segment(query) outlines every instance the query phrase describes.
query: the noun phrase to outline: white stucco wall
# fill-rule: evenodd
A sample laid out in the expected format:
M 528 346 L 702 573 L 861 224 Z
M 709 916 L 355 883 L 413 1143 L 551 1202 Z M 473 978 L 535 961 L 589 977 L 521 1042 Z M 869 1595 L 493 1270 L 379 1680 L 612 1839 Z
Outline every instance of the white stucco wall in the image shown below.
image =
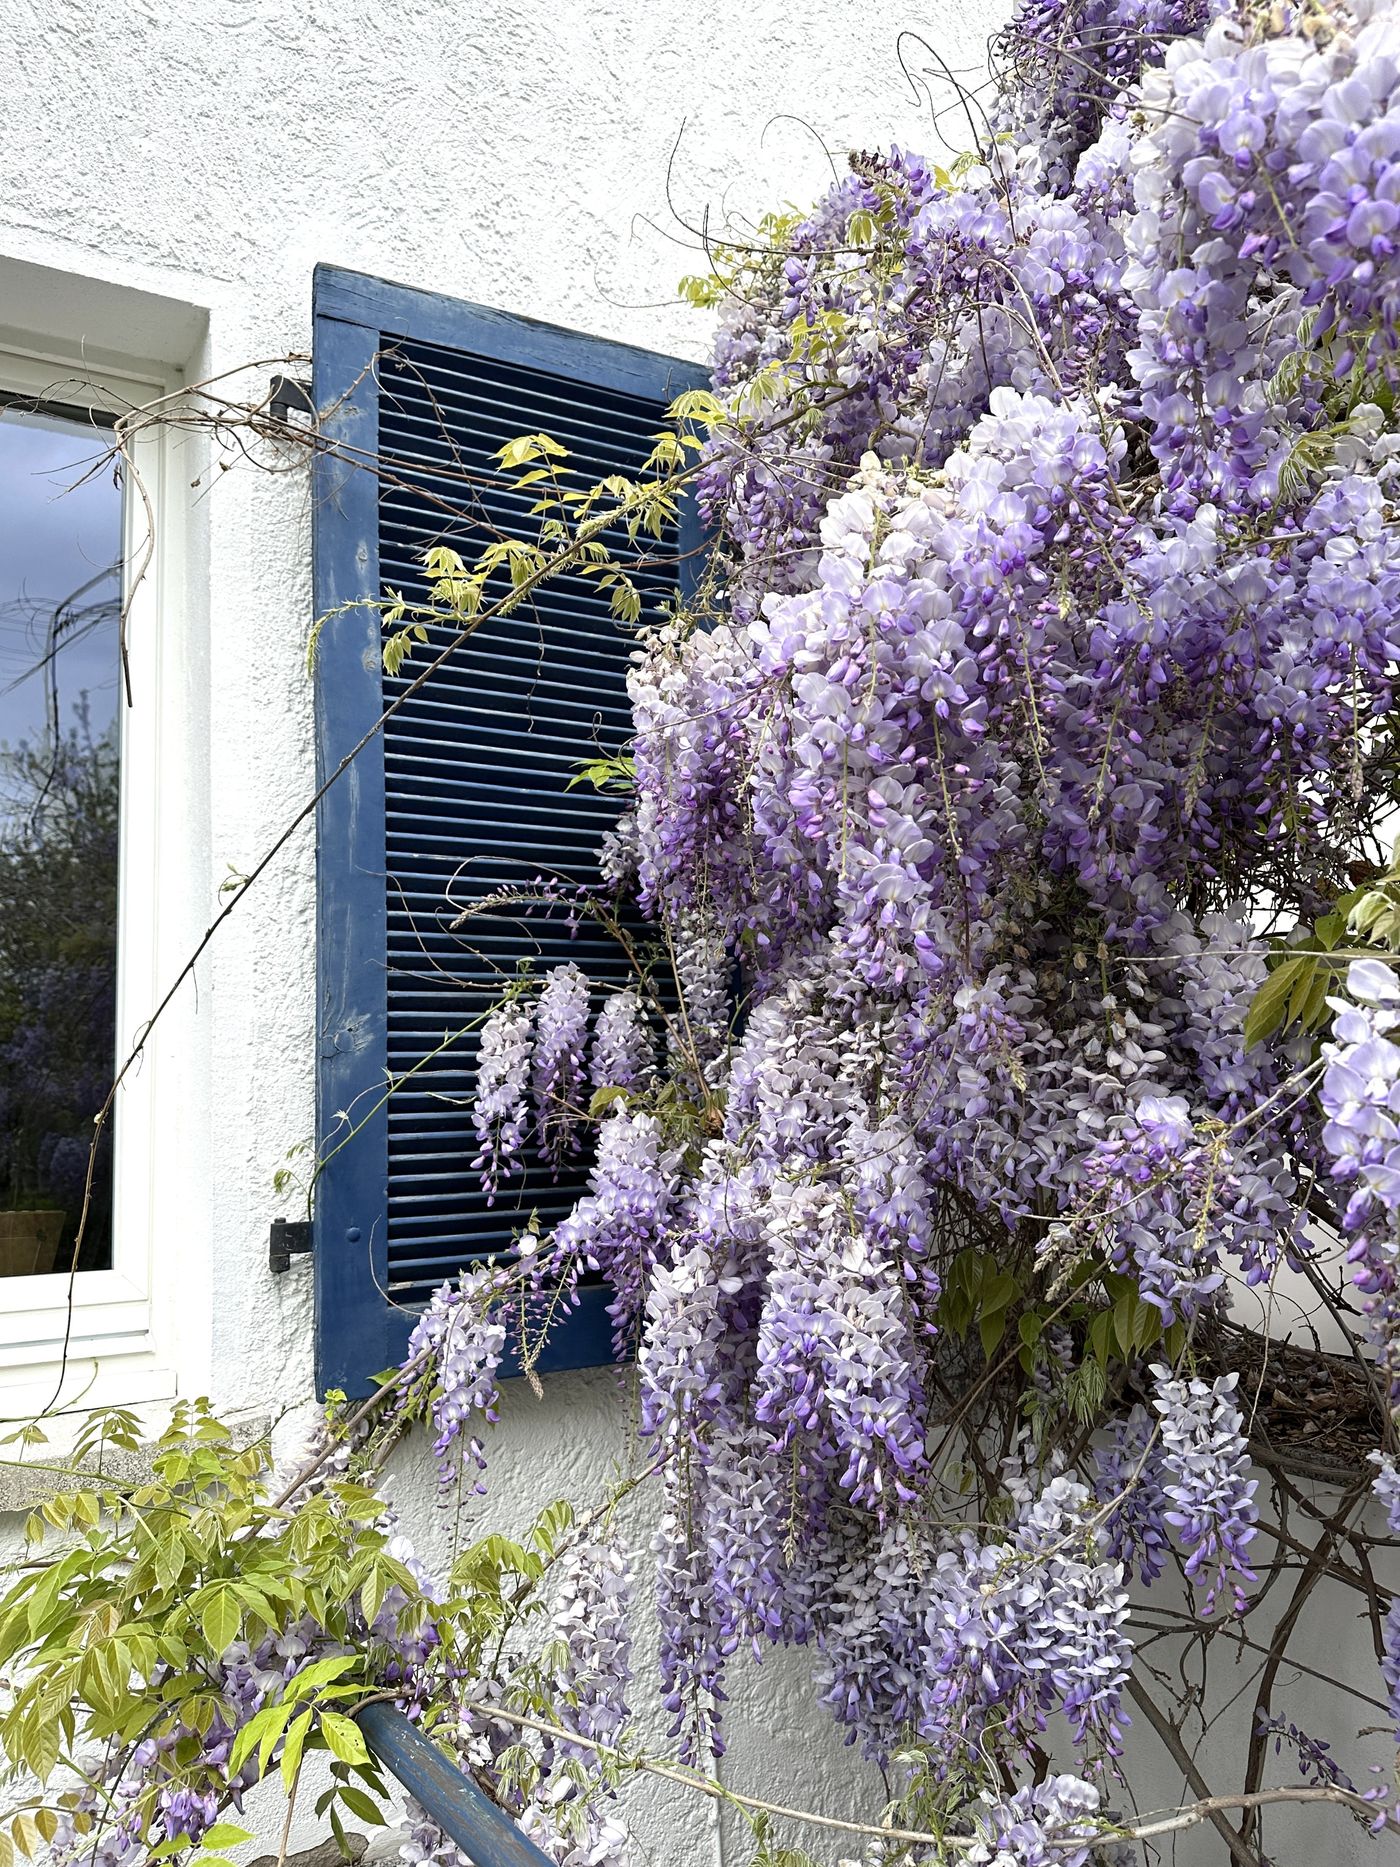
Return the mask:
M 675 278 L 700 264 L 684 222 L 812 198 L 830 173 L 822 148 L 933 143 L 927 100 L 912 94 L 896 58 L 897 34 L 915 25 L 952 65 L 975 79 L 1001 0 L 935 0 L 915 15 L 902 0 L 568 0 L 177 0 L 10 0 L 0 11 L 0 68 L 11 74 L 0 125 L 0 326 L 58 352 L 150 358 L 200 378 L 309 347 L 311 267 L 322 260 L 682 355 L 706 354 L 706 321 L 673 302 Z M 163 1351 L 188 1391 L 208 1391 L 220 1408 L 286 1409 L 289 1444 L 303 1424 L 312 1378 L 308 1267 L 274 1280 L 264 1263 L 274 1169 L 313 1124 L 313 850 L 304 835 L 224 930 L 170 1023 L 155 1149 L 171 1291 Z M 167 568 L 166 621 L 181 632 L 181 697 L 163 752 L 170 805 L 162 820 L 163 951 L 173 963 L 210 920 L 227 870 L 246 871 L 313 788 L 311 705 L 303 658 L 311 605 L 306 477 L 230 471 L 190 491 L 206 462 L 194 446 L 176 450 L 171 494 L 188 508 L 183 556 Z M 849 1815 L 876 1811 L 881 1790 L 812 1710 L 799 1657 L 739 1671 L 725 1775 L 736 1787 Z M 552 1495 L 595 1496 L 626 1443 L 614 1375 L 553 1377 L 543 1401 L 511 1392 L 495 1454 L 490 1520 L 515 1525 Z M 641 1826 L 656 1867 L 747 1858 L 701 1803 L 642 1797 Z M 1339 1865 L 1381 1857 L 1335 1814 L 1295 1830 L 1309 1845 L 1276 1858 L 1303 1867 L 1316 1839 Z M 1345 1602 L 1321 1643 L 1375 1691 L 1370 1641 Z M 406 1514 L 429 1489 L 421 1462 L 398 1476 Z M 1210 1834 L 1183 1842 L 1177 1859 L 1213 1863 L 1222 1852 Z M 1152 1801 L 1176 1799 L 1170 1772 L 1153 1781 Z M 428 1510 L 421 1534 L 429 1551 L 443 1530 Z

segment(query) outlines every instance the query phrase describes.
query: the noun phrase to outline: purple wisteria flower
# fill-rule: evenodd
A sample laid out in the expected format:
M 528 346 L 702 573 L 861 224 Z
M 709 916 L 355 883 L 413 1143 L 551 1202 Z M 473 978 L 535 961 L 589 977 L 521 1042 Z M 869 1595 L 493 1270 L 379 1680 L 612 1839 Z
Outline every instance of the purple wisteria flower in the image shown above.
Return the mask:
M 1248 1605 L 1243 1584 L 1255 1580 L 1245 1554 L 1257 1531 L 1256 1481 L 1246 1476 L 1249 1464 L 1242 1415 L 1234 1397 L 1239 1375 L 1231 1373 L 1208 1382 L 1198 1378 L 1177 1379 L 1164 1364 L 1153 1364 L 1153 1404 L 1160 1421 L 1162 1489 L 1172 1506 L 1163 1519 L 1176 1532 L 1187 1551 L 1186 1576 L 1206 1586 L 1205 1613 L 1209 1613 L 1223 1587 L 1230 1587 L 1235 1613 L 1244 1613 Z
M 560 1721 L 583 1737 L 615 1746 L 627 1724 L 632 1644 L 629 1620 L 632 1576 L 628 1554 L 615 1539 L 581 1536 L 567 1545 L 562 1556 L 552 1630 L 565 1656 L 556 1669 L 554 1699 Z M 580 1746 L 576 1753 L 584 1763 L 594 1762 L 594 1752 Z
M 884 1760 L 909 1728 L 944 1756 L 976 1752 L 991 1727 L 1001 1728 L 1028 1745 L 1055 1711 L 1064 1713 L 1077 1742 L 1116 1747 L 1122 1720 L 1118 1700 L 1132 1660 L 1126 1627 L 1129 1610 L 1121 1563 L 1102 1559 L 1090 1526 L 1093 1505 L 1086 1487 L 1062 1475 L 1038 1489 L 1023 1478 L 1012 1482 L 1018 1513 L 1006 1538 L 982 1541 L 965 1530 L 940 1549 L 923 1547 L 896 1524 L 838 1565 L 827 1586 L 830 1604 L 820 1617 L 823 1664 L 817 1678 L 824 1699 L 870 1756 Z
M 1381 1670 L 1396 1735 L 1396 1741 L 1400 1744 L 1400 1599 L 1392 1602 L 1387 1612 L 1383 1629 L 1383 1651 Z
M 1231 1204 L 1228 1167 L 1221 1160 L 1221 1148 L 1203 1145 L 1196 1136 L 1184 1097 L 1145 1097 L 1084 1165 L 1087 1210 L 1078 1222 L 1089 1226 L 1116 1270 L 1134 1275 L 1140 1297 L 1160 1310 L 1165 1325 L 1192 1316 L 1225 1282 L 1219 1258 L 1223 1216 Z M 1207 1208 L 1210 1201 L 1219 1202 L 1216 1216 Z
M 473 1122 L 480 1150 L 471 1164 L 480 1174 L 488 1205 L 492 1204 L 501 1180 L 515 1171 L 528 1124 L 532 1019 L 531 1007 L 523 997 L 507 998 L 492 1010 L 482 1031 L 473 1108 Z
M 535 1039 L 531 1081 L 539 1149 L 557 1176 L 566 1158 L 577 1151 L 579 1130 L 587 1107 L 584 1064 L 589 1008 L 589 981 L 580 968 L 571 962 L 553 969 L 540 993 L 535 1014 Z
M 1385 1512 L 1388 1529 L 1392 1535 L 1400 1536 L 1400 1466 L 1394 1456 L 1374 1452 L 1370 1456 L 1377 1469 L 1373 1485 L 1373 1494 Z
M 617 1106 L 605 1118 L 600 1129 L 596 1162 L 590 1174 L 591 1191 L 556 1229 L 554 1240 L 555 1261 L 575 1259 L 605 1274 L 611 1287 L 609 1307 L 619 1359 L 630 1353 L 661 1249 L 679 1168 L 679 1151 L 666 1145 L 658 1119 L 646 1113 Z
M 440 1483 L 445 1486 L 456 1477 L 459 1453 L 464 1452 L 483 1473 L 485 1469 L 484 1449 L 479 1432 L 479 1421 L 494 1421 L 497 1395 L 497 1376 L 506 1341 L 506 1330 L 491 1302 L 500 1289 L 501 1275 L 484 1266 L 463 1272 L 456 1284 L 444 1283 L 427 1303 L 410 1336 L 406 1365 L 425 1357 L 433 1383 L 431 1416 Z
M 972 1867 L 1086 1867 L 1092 1858 L 1094 1842 L 1103 1835 L 1099 1791 L 1091 1784 L 1073 1775 L 1061 1774 L 1017 1791 L 1003 1802 L 986 1798 L 985 1811 L 977 1812 L 975 1840 L 961 1856 Z
M 1337 1178 L 1355 1183 L 1343 1220 L 1348 1229 L 1358 1229 L 1377 1207 L 1387 1215 L 1400 1209 L 1400 1044 L 1391 1035 L 1400 1025 L 1400 980 L 1394 968 L 1379 960 L 1355 960 L 1347 971 L 1347 999 L 1333 999 L 1332 1042 L 1324 1048 L 1325 1069 L 1319 1097 L 1328 1119 L 1323 1135 Z
M 679 1040 L 684 1060 L 694 1059 L 707 1079 L 715 1074 L 728 1043 L 731 962 L 711 915 L 699 909 L 690 909 L 678 916 L 673 941 L 676 980 L 683 1004 L 678 1026 L 673 1026 L 673 1041 Z
M 1109 1553 L 1123 1564 L 1130 1574 L 1135 1563 L 1142 1583 L 1149 1586 L 1162 1572 L 1169 1547 L 1167 1516 L 1171 1502 L 1163 1486 L 1164 1473 L 1157 1426 L 1141 1405 L 1111 1422 L 1108 1442 L 1096 1452 L 1096 1495 L 1107 1508 L 1105 1539 Z
M 757 1344 L 756 1417 L 774 1429 L 776 1452 L 797 1445 L 858 1503 L 881 1510 L 887 1489 L 893 1500 L 911 1501 L 924 1456 L 923 1395 L 915 1365 L 903 1283 L 868 1232 L 850 1225 L 840 1190 L 779 1181 L 771 1191 L 766 1215 L 771 1269 Z
M 1274 1736 L 1274 1755 L 1281 1755 L 1284 1742 L 1289 1743 L 1295 1751 L 1300 1772 L 1313 1786 L 1334 1786 L 1356 1795 L 1356 1786 L 1331 1754 L 1331 1745 L 1301 1729 L 1281 1714 L 1271 1717 L 1261 1714 L 1257 1728 L 1261 1735 Z
M 1323 1047 L 1324 1073 L 1319 1095 L 1327 1120 L 1321 1138 L 1335 1177 L 1350 1189 L 1341 1224 L 1352 1237 L 1348 1254 L 1356 1284 L 1367 1296 L 1371 1327 L 1393 1382 L 1400 1382 L 1400 1045 L 1392 1034 L 1400 1027 L 1400 981 L 1394 968 L 1379 960 L 1354 960 L 1347 973 L 1347 997 L 1328 1000 L 1334 1011 L 1332 1042 Z
M 654 1036 L 639 994 L 635 988 L 627 987 L 606 998 L 595 1025 L 590 1062 L 592 1085 L 595 1091 L 610 1088 L 645 1089 L 654 1077 L 656 1065 Z

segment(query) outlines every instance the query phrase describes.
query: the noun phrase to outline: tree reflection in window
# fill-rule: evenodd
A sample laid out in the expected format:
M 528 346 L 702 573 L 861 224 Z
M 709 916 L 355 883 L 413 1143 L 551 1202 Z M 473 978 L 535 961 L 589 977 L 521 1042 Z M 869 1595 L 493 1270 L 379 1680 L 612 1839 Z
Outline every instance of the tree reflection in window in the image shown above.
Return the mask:
M 118 727 L 122 491 L 110 467 L 100 466 L 108 441 L 89 414 L 14 401 L 0 408 L 0 1277 L 67 1270 L 73 1261 L 95 1115 L 107 1091 L 114 1067 L 119 774 Z M 97 1159 L 78 1269 L 101 1269 L 111 1264 L 112 1173 L 109 1129 Z

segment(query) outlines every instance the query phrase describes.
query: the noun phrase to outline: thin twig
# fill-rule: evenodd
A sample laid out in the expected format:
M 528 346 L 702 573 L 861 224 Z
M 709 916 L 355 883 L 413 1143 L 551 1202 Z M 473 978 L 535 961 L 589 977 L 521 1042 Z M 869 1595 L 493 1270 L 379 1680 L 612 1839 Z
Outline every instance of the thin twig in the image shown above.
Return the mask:
M 1128 1694 L 1139 1708 L 1183 1773 L 1199 1800 L 1194 1806 L 1217 1829 L 1237 1867 L 1264 1867 L 1258 1855 L 1225 1818 L 1223 1808 L 1239 1805 L 1217 1797 L 1213 1794 L 1178 1733 L 1139 1680 L 1130 1676 L 1127 1682 Z
M 284 1867 L 287 1857 L 300 1780 L 302 1764 L 305 1752 L 298 1758 L 288 1796 L 286 1813 L 282 1828 L 276 1860 L 276 1867 Z
M 484 1701 L 463 1700 L 461 1709 L 588 1750 L 596 1756 L 692 1789 L 713 1800 L 732 1803 L 752 1812 L 838 1832 L 959 1850 L 975 1844 L 976 1836 L 941 1834 L 827 1816 L 743 1794 L 697 1772 L 659 1760 L 635 1756 L 561 1726 Z M 1287 1787 L 1230 1795 L 1207 1795 L 1159 1821 L 1125 1826 L 1105 1824 L 1104 1838 L 1144 1839 L 1197 1826 L 1208 1819 L 1235 1841 L 1231 1854 L 1258 1867 L 1257 1858 L 1223 1819 L 1225 1810 L 1251 1810 L 1270 1803 L 1332 1802 L 1399 1833 L 1397 1818 L 1358 1794 L 1333 1787 Z M 1187 1773 L 1203 1780 L 1187 1758 Z

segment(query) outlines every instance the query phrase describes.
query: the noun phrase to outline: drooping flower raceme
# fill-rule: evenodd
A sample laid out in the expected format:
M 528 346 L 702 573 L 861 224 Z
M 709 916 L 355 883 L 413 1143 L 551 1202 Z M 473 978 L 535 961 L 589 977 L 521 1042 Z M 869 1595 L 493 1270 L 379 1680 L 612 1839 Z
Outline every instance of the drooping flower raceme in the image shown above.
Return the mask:
M 695 909 L 680 915 L 674 941 L 674 969 L 681 996 L 682 1056 L 698 1061 L 706 1074 L 714 1070 L 724 1050 L 728 1036 L 730 962 L 721 937 L 709 916 Z
M 1100 1793 L 1091 1783 L 1064 1773 L 1017 1791 L 1005 1801 L 990 1801 L 976 1819 L 976 1839 L 961 1857 L 974 1867 L 1087 1867 L 1094 1840 L 1104 1833 L 1099 1815 Z
M 630 1351 L 665 1232 L 678 1166 L 677 1151 L 666 1144 L 656 1117 L 619 1106 L 607 1115 L 599 1132 L 597 1158 L 590 1178 L 594 1189 L 557 1228 L 553 1246 L 557 1259 L 576 1254 L 590 1269 L 605 1272 L 612 1290 L 609 1306 L 619 1358 Z
M 1117 1270 L 1135 1275 L 1141 1297 L 1160 1311 L 1166 1323 L 1189 1317 L 1225 1282 L 1218 1258 L 1221 1218 L 1210 1211 L 1212 1200 L 1226 1213 L 1228 1173 L 1215 1149 L 1202 1145 L 1194 1133 L 1184 1097 L 1139 1099 L 1130 1121 L 1124 1121 L 1085 1164 L 1084 1179 L 1099 1210 L 1090 1221 Z
M 441 1484 L 447 1485 L 456 1476 L 458 1451 L 464 1451 L 483 1472 L 486 1462 L 479 1434 L 479 1419 L 494 1420 L 498 1372 L 506 1340 L 505 1324 L 490 1306 L 500 1287 L 500 1275 L 483 1266 L 463 1273 L 456 1284 L 443 1284 L 424 1309 L 410 1337 L 405 1367 L 415 1370 L 420 1362 L 428 1361 L 434 1383 L 431 1414 Z
M 1140 1404 L 1111 1424 L 1107 1443 L 1099 1449 L 1096 1460 L 1097 1496 L 1108 1512 L 1105 1525 L 1107 1549 L 1131 1571 L 1135 1563 L 1143 1585 L 1151 1584 L 1162 1571 L 1169 1544 L 1167 1513 L 1172 1503 L 1163 1487 L 1163 1466 L 1156 1425 L 1145 1409 Z
M 828 1582 L 830 1597 L 818 1614 L 823 1661 L 817 1677 L 824 1699 L 869 1755 L 886 1762 L 903 1731 L 911 1729 L 943 1759 L 971 1761 L 992 1728 L 1012 1732 L 1023 1744 L 1033 1741 L 1054 1711 L 1063 1712 L 1078 1742 L 1116 1747 L 1119 1735 L 1119 1696 L 1132 1659 L 1126 1628 L 1128 1605 L 1121 1564 L 1104 1558 L 1090 1530 L 1087 1488 L 1061 1475 L 1040 1490 L 1018 1482 L 1019 1511 L 1008 1535 L 981 1540 L 965 1531 L 940 1548 L 923 1547 L 903 1526 L 892 1527 L 846 1554 Z
M 532 1017 L 531 1006 L 523 997 L 506 998 L 493 1009 L 482 1031 L 472 1118 L 480 1149 L 471 1166 L 480 1173 L 488 1204 L 492 1204 L 501 1180 L 515 1170 L 528 1126 Z
M 590 987 L 586 976 L 578 966 L 568 963 L 553 969 L 540 992 L 535 1015 L 535 1037 L 531 1081 L 540 1153 L 552 1164 L 556 1177 L 566 1158 L 577 1151 L 579 1129 L 586 1113 L 585 1064 Z
M 1385 1512 L 1388 1528 L 1393 1535 L 1400 1536 L 1400 1467 L 1393 1456 L 1373 1452 L 1372 1459 L 1376 1466 L 1376 1476 L 1373 1482 L 1373 1491 L 1376 1499 Z
M 1236 1612 L 1245 1611 L 1244 1583 L 1255 1580 L 1245 1554 L 1256 1533 L 1255 1480 L 1247 1478 L 1248 1458 L 1243 1432 L 1243 1417 L 1234 1396 L 1239 1377 L 1233 1373 L 1208 1382 L 1198 1378 L 1176 1379 L 1165 1365 L 1155 1364 L 1152 1371 L 1156 1385 L 1152 1401 L 1160 1420 L 1163 1491 L 1173 1507 L 1164 1513 L 1164 1521 L 1176 1530 L 1187 1550 L 1186 1575 L 1206 1585 L 1206 1613 L 1224 1587 L 1230 1588 Z
M 590 1061 L 592 1086 L 596 1091 L 610 1088 L 643 1089 L 649 1085 L 655 1070 L 654 1040 L 639 993 L 629 986 L 609 996 L 605 1001 L 596 1021 Z
M 628 1615 L 631 1598 L 631 1564 L 625 1551 L 614 1539 L 581 1537 L 566 1546 L 552 1631 L 567 1653 L 556 1681 L 561 1720 L 583 1737 L 610 1745 L 616 1743 L 628 1719 L 627 1693 L 631 1678 L 631 1632 Z M 580 1749 L 581 1759 L 590 1761 L 593 1753 Z
M 1334 1012 L 1331 1043 L 1323 1047 L 1325 1068 L 1319 1096 L 1327 1119 L 1322 1136 L 1334 1176 L 1349 1193 L 1341 1224 L 1352 1236 L 1350 1252 L 1358 1285 L 1368 1295 L 1372 1324 L 1393 1379 L 1400 1380 L 1400 1149 L 1400 1044 L 1394 1035 L 1400 1027 L 1400 980 L 1394 968 L 1378 960 L 1357 960 L 1347 970 L 1347 997 L 1330 999 Z

